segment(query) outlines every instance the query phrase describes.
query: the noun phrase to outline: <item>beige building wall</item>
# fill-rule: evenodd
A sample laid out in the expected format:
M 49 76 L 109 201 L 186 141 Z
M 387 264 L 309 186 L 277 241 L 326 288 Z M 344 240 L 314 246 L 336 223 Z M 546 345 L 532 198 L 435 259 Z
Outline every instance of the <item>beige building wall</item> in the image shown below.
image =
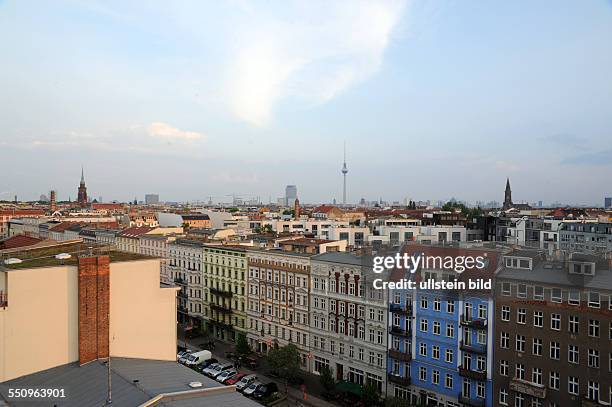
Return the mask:
M 176 309 L 176 294 L 179 288 L 160 288 L 160 259 L 155 259 L 130 262 L 111 263 L 110 282 L 111 299 L 110 304 L 110 347 L 112 356 L 164 360 L 176 360 L 176 336 L 177 332 Z
M 8 298 L 8 306 L 0 309 L 0 382 L 78 361 L 78 270 L 76 266 L 59 266 L 24 269 L 2 272 Z M 110 347 L 112 356 L 164 360 L 176 360 L 176 288 L 160 288 L 159 275 L 160 263 L 157 259 L 110 263 Z
M 50 267 L 26 269 L 4 272 L 7 282 L 8 306 L 0 309 L 0 382 L 68 363 L 78 361 L 78 291 L 77 268 L 73 266 Z

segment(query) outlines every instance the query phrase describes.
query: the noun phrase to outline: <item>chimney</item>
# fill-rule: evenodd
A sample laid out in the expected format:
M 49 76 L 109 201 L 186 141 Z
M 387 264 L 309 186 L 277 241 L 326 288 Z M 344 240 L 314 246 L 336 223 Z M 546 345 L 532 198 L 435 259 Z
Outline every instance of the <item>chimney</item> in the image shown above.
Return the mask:
M 51 190 L 50 193 L 50 210 L 51 212 L 55 212 L 57 208 L 56 203 L 56 192 L 55 190 Z
M 294 202 L 294 216 L 295 220 L 299 220 L 301 212 L 300 204 L 298 199 L 297 196 Z
M 79 327 L 78 331 L 79 361 L 80 365 L 102 358 L 107 358 L 109 354 L 109 329 L 110 295 L 109 266 L 110 260 L 108 254 L 99 256 L 87 256 L 78 258 L 78 313 Z

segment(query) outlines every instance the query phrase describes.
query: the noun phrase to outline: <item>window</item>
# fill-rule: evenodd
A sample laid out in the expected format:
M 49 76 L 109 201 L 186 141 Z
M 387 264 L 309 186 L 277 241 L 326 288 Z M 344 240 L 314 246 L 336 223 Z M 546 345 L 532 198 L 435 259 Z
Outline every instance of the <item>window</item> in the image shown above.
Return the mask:
M 539 385 L 542 385 L 542 369 L 537 367 L 534 367 L 532 371 L 532 382 Z
M 419 352 L 420 355 L 426 357 L 427 355 L 427 344 L 423 343 L 420 343 Z
M 562 294 L 561 289 L 555 288 L 553 288 L 551 292 L 551 300 L 552 302 L 561 303 L 562 301 Z
M 451 349 L 446 349 L 445 354 L 445 359 L 446 363 L 453 363 L 454 357 L 453 350 Z
M 526 324 L 526 309 L 522 308 L 518 308 L 520 309 L 517 309 L 517 323 L 520 324 Z
M 500 360 L 500 375 L 504 376 L 508 376 L 509 374 L 509 362 L 506 360 Z
M 568 362 L 578 364 L 579 362 L 579 351 L 577 346 L 575 345 L 568 345 Z
M 421 308 L 423 309 L 427 309 L 428 307 L 428 297 L 424 296 L 421 296 Z
M 576 290 L 570 290 L 569 292 L 568 299 L 568 303 L 571 305 L 576 305 L 576 306 L 580 305 L 580 291 Z
M 510 321 L 510 307 L 508 306 L 502 306 L 501 311 L 501 320 L 506 322 Z
M 544 319 L 543 316 L 543 312 L 541 311 L 534 311 L 533 318 L 533 323 L 534 327 L 537 327 L 542 328 Z
M 560 314 L 553 314 L 555 313 L 551 314 L 551 329 L 554 330 L 560 331 L 561 329 L 561 318 Z
M 533 348 L 532 346 L 533 355 L 540 356 L 542 356 L 543 340 L 540 338 L 533 338 Z
M 436 335 L 440 335 L 441 327 L 441 325 L 439 321 L 434 321 L 433 324 L 433 334 Z
M 526 298 L 527 296 L 527 286 L 524 284 L 519 284 L 518 286 L 518 290 L 517 294 L 518 298 Z
M 499 394 L 499 403 L 502 405 L 508 405 L 508 392 L 505 388 L 501 388 Z
M 600 297 L 598 292 L 589 292 L 588 299 L 588 306 L 594 308 L 600 308 Z
M 427 370 L 425 367 L 421 366 L 419 369 L 419 379 L 422 381 L 426 381 L 427 379 Z
M 437 370 L 432 370 L 432 382 L 434 385 L 438 385 L 440 382 L 440 372 Z
M 421 319 L 420 322 L 420 331 L 423 332 L 427 332 L 428 330 L 428 320 L 426 319 Z
M 560 360 L 560 344 L 557 342 L 551 341 L 550 344 L 550 358 L 556 360 Z
M 451 323 L 447 323 L 446 328 L 446 336 L 450 338 L 454 338 L 454 325 Z
M 503 348 L 508 349 L 509 347 L 509 333 L 505 332 L 501 332 L 500 341 L 500 347 Z
M 588 366 L 591 367 L 595 368 L 599 368 L 599 351 L 595 349 L 589 349 L 588 352 Z
M 569 318 L 569 332 L 575 334 L 577 334 L 579 331 L 579 317 L 574 315 L 570 315 Z
M 535 300 L 543 300 L 544 298 L 544 290 L 542 286 L 535 286 L 534 289 L 534 293 L 533 295 Z
M 573 395 L 578 395 L 579 393 L 579 381 L 577 377 L 569 376 L 568 377 L 568 393 L 572 394 Z
M 450 374 L 446 374 L 445 383 L 445 387 L 451 389 L 453 388 L 453 376 Z
M 523 335 L 516 335 L 516 351 L 519 352 L 525 352 L 525 341 L 526 343 L 525 336 Z
M 525 398 L 524 395 L 520 393 L 516 393 L 515 398 L 515 407 L 524 407 Z
M 598 320 L 589 320 L 589 336 L 594 337 L 599 337 L 600 333 L 600 324 Z
M 434 300 L 433 305 L 434 311 L 440 311 L 441 307 L 441 302 L 439 297 L 435 297 Z
M 549 382 L 549 387 L 554 390 L 559 390 L 560 386 L 560 374 L 557 372 L 550 371 Z
M 440 347 L 437 345 L 433 345 L 432 348 L 432 358 L 437 360 L 438 359 L 440 358 Z
M 455 304 L 454 300 L 448 300 L 447 303 L 446 307 L 447 313 L 453 314 L 455 311 Z
M 599 383 L 592 381 L 589 380 L 588 385 L 587 399 L 597 402 L 599 401 Z
M 525 379 L 525 368 L 523 364 L 519 363 L 517 363 L 515 367 L 515 374 L 516 378 L 523 380 Z
M 511 294 L 511 287 L 510 283 L 506 282 L 505 282 L 503 283 L 502 284 L 502 295 L 505 296 L 510 296 Z

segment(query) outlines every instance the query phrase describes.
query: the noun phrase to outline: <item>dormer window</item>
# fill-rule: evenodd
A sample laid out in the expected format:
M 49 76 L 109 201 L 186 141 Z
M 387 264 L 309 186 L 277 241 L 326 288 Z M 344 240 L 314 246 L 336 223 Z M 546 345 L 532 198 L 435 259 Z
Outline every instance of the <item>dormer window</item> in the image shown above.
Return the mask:
M 532 259 L 527 257 L 528 258 L 509 256 L 505 256 L 505 265 L 507 268 L 520 269 L 532 270 Z
M 570 265 L 569 270 L 570 274 L 576 274 L 587 275 L 591 276 L 595 275 L 595 270 L 594 263 L 580 262 L 571 262 Z

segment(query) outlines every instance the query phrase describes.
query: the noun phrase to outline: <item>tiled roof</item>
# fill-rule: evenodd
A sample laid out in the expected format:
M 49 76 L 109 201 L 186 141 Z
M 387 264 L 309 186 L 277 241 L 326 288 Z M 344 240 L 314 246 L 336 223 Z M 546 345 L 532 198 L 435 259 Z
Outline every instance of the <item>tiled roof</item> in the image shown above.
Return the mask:
M 15 248 L 31 246 L 43 241 L 42 239 L 37 238 L 24 235 L 15 235 L 17 236 L 10 237 L 0 241 L 0 250 L 11 249 Z
M 126 229 L 121 232 L 118 236 L 125 237 L 138 237 L 151 231 L 153 228 L 147 226 L 144 226 L 140 227 L 131 227 Z

